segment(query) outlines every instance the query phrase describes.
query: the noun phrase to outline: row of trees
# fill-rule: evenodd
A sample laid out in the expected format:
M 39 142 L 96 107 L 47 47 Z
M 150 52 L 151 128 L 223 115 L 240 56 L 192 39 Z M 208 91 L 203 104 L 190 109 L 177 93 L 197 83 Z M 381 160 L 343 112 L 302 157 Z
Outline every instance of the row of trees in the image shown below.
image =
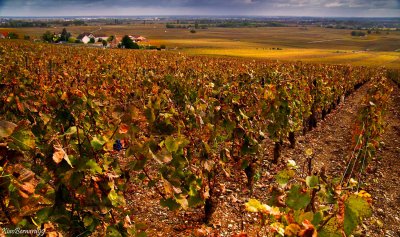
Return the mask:
M 364 36 L 367 34 L 365 32 L 359 31 L 352 31 L 351 34 L 353 36 Z
M 72 34 L 65 29 L 67 28 L 64 28 L 60 34 L 52 33 L 50 31 L 46 31 L 42 36 L 42 38 L 45 42 L 54 43 L 62 42 L 77 43 L 81 43 L 81 41 L 80 40 L 73 37 L 72 38 Z M 114 36 L 110 36 L 108 40 L 107 41 L 105 40 L 99 39 L 98 43 L 99 42 L 102 42 L 103 46 L 107 46 L 109 41 L 110 43 L 114 38 Z M 95 38 L 91 38 L 89 42 L 90 43 L 95 43 Z
M 128 35 L 125 35 L 122 39 L 121 43 L 118 46 L 118 48 L 135 49 L 139 49 L 139 45 L 132 40 Z
M 50 31 L 46 31 L 42 36 L 42 39 L 47 42 L 54 42 L 56 43 L 61 41 L 64 42 L 69 42 L 69 39 L 72 38 L 71 35 L 72 34 L 65 29 L 67 28 L 63 28 L 61 34 L 51 33 Z M 75 38 L 74 41 L 75 43 Z

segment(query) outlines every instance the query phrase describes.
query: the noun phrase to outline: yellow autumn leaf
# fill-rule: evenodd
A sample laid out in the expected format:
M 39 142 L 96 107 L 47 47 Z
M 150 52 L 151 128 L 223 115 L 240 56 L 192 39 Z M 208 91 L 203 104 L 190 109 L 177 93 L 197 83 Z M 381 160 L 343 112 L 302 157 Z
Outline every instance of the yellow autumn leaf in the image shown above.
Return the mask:
M 293 223 L 291 224 L 287 226 L 286 226 L 284 234 L 286 235 L 284 236 L 297 236 L 298 232 L 302 229 L 301 228 L 298 224 L 293 224 Z
M 307 156 L 311 156 L 313 154 L 313 150 L 311 148 L 307 148 L 309 149 L 306 149 L 305 153 Z

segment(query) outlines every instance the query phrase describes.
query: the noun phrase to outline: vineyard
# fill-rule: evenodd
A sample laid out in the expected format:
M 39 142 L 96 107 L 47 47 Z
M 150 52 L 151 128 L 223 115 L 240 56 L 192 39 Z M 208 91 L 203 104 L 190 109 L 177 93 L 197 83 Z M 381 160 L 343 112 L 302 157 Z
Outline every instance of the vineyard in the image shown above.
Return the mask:
M 158 236 L 175 236 L 182 232 L 184 236 L 349 236 L 360 232 L 364 221 L 372 216 L 373 196 L 365 190 L 370 166 L 383 143 L 381 138 L 387 127 L 385 119 L 394 84 L 387 77 L 398 77 L 398 72 L 388 72 L 384 69 L 335 65 L 272 62 L 268 61 L 182 55 L 178 53 L 95 49 L 3 40 L 0 45 L 0 194 L 1 198 L 0 225 L 8 228 L 41 229 L 51 236 Z M 298 140 L 319 128 L 330 115 L 340 110 L 347 98 L 368 86 L 351 125 L 353 138 L 349 148 L 341 152 L 345 166 L 335 178 L 318 163 L 313 146 Z M 144 205 L 156 202 L 159 209 L 179 219 L 181 215 L 195 216 L 196 228 L 180 226 L 169 232 L 162 233 L 163 229 L 150 230 L 149 225 L 164 226 L 162 219 L 143 221 L 138 212 L 153 212 Z M 219 198 L 225 193 L 239 192 L 245 200 L 230 199 L 244 218 L 233 220 L 239 228 L 222 234 L 215 211 L 220 208 Z M 287 155 L 289 151 L 296 151 L 304 157 L 304 164 Z M 228 181 L 241 187 L 233 191 L 226 188 Z

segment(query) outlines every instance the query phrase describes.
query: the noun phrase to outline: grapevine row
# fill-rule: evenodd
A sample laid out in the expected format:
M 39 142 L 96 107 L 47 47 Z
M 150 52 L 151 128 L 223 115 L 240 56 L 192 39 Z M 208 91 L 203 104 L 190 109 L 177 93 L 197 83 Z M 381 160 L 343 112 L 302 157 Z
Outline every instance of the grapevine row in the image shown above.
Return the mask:
M 3 41 L 0 47 L 0 77 L 1 161 L 1 185 L 2 207 L 11 225 L 52 229 L 75 235 L 88 236 L 94 233 L 116 233 L 135 235 L 142 234 L 128 218 L 131 213 L 125 207 L 126 184 L 132 172 L 145 181 L 160 194 L 161 204 L 172 209 L 189 208 L 204 205 L 206 223 L 212 214 L 214 177 L 234 163 L 244 168 L 251 188 L 259 161 L 269 159 L 261 148 L 268 142 L 275 142 L 275 154 L 272 161 L 277 163 L 282 143 L 288 138 L 295 146 L 295 136 L 316 126 L 317 121 L 337 106 L 342 96 L 349 94 L 378 73 L 374 70 L 363 67 L 257 61 L 224 58 L 194 57 L 168 52 L 139 52 L 66 47 L 35 43 Z M 130 162 L 121 162 L 121 157 Z

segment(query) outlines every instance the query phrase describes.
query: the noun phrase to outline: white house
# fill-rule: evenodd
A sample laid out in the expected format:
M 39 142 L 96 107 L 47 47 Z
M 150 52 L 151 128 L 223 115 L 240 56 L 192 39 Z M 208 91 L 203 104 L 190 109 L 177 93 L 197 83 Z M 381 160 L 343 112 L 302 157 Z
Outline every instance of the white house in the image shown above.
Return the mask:
M 109 39 L 108 38 L 107 36 L 103 35 L 97 35 L 90 33 L 86 32 L 81 34 L 77 37 L 77 39 L 86 44 L 90 42 L 91 39 L 93 39 L 96 41 L 94 42 L 99 42 L 100 39 L 100 41 L 105 40 Z
M 104 35 L 100 35 L 96 34 L 95 35 L 91 34 L 93 35 L 91 36 L 95 38 L 95 42 L 100 42 L 98 41 L 106 40 L 106 42 L 108 38 L 110 38 Z
M 92 34 L 90 33 L 84 33 L 80 34 L 77 38 L 77 39 L 86 44 L 89 43 L 91 38 L 94 38 Z

